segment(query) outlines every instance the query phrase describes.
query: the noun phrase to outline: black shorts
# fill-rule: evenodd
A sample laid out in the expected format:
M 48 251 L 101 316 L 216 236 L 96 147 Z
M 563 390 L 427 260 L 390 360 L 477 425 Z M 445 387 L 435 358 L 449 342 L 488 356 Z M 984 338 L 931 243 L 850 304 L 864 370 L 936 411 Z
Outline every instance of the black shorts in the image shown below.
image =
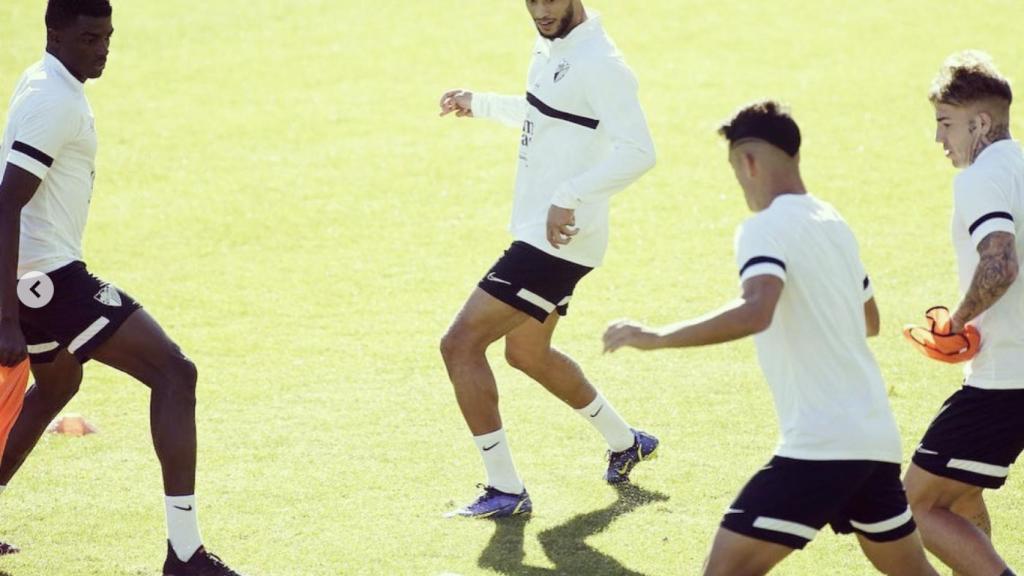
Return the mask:
M 28 346 L 29 357 L 32 364 L 44 364 L 52 362 L 56 357 L 60 349 L 65 348 L 81 363 L 85 363 L 96 348 L 110 337 L 125 321 L 133 313 L 141 307 L 133 298 L 113 285 L 103 281 L 88 272 L 83 262 L 74 262 L 47 274 L 53 286 L 53 295 L 49 302 L 37 309 L 21 304 L 19 310 L 21 328 Z
M 900 478 L 899 464 L 862 460 L 840 461 L 810 461 L 776 456 L 749 481 L 725 515 L 721 526 L 731 531 L 753 538 L 801 550 L 826 524 L 830 524 L 836 533 L 850 533 L 855 531 L 875 542 L 895 541 L 912 533 L 916 529 Z
M 1010 468 L 1024 449 L 1024 390 L 993 390 L 964 386 L 947 400 L 925 434 L 913 457 L 914 464 L 930 473 L 983 488 L 999 488 L 1005 483 Z
M 556 311 L 563 316 L 567 314 L 569 302 L 577 282 L 593 269 L 551 255 L 522 241 L 516 241 L 492 267 L 478 285 L 484 291 L 501 301 L 529 315 L 543 323 L 552 312 Z

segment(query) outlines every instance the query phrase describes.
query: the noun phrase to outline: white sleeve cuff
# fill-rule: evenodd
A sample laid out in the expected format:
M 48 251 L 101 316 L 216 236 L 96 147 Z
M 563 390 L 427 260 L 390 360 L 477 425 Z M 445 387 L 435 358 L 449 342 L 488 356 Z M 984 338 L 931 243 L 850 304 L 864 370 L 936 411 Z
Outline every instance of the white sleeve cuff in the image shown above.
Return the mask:
M 874 297 L 873 285 L 870 280 L 870 276 L 865 276 L 863 283 L 863 302 L 866 303 Z
M 48 174 L 49 166 L 34 158 L 16 150 L 12 150 L 9 154 L 7 159 L 7 163 L 17 166 L 32 174 L 41 180 Z
M 780 278 L 784 283 L 786 279 L 786 267 L 784 262 L 778 259 L 765 256 L 752 257 L 741 267 L 740 274 L 740 284 L 753 277 L 764 275 L 771 275 Z
M 988 235 L 994 232 L 1007 232 L 1015 235 L 1016 231 L 1015 223 L 1009 215 L 1004 213 L 992 213 L 981 218 L 970 228 L 970 234 L 973 242 L 976 248 Z

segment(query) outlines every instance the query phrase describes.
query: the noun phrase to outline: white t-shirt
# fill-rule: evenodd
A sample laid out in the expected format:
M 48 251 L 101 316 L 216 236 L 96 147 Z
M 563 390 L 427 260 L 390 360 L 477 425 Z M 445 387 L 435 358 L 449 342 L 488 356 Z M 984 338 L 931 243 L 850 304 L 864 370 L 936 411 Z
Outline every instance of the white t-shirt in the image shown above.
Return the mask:
M 776 455 L 807 460 L 868 460 L 901 463 L 901 445 L 897 426 L 891 411 L 883 378 L 866 341 L 864 303 L 872 297 L 872 287 L 860 259 L 858 245 L 852 232 L 835 208 L 805 193 L 778 196 L 769 207 L 743 222 L 736 235 L 736 250 L 741 282 L 758 275 L 773 275 L 786 282 L 768 329 L 754 336 L 760 363 L 773 394 L 781 433 Z
M 598 15 L 588 11 L 588 18 L 565 37 L 553 41 L 538 37 L 529 71 L 526 97 L 475 93 L 472 106 L 474 117 L 487 118 L 522 128 L 510 230 L 514 237 L 559 258 L 593 268 L 602 263 L 609 237 L 609 198 L 629 186 L 655 164 L 655 148 L 638 98 L 638 82 L 611 39 L 605 33 Z M 552 204 L 575 210 L 577 233 L 569 244 L 555 250 L 546 239 L 547 213 Z
M 993 232 L 1007 232 L 1015 235 L 1018 259 L 1024 259 L 1024 234 L 1020 228 L 1024 223 L 1024 154 L 1018 142 L 1006 140 L 994 143 L 984 150 L 972 165 L 961 172 L 954 180 L 954 208 L 952 222 L 952 237 L 957 257 L 961 296 L 966 293 L 972 281 L 979 259 L 977 247 L 986 236 Z M 1019 277 L 1001 298 L 982 314 L 971 322 L 981 333 L 980 351 L 965 367 L 966 385 L 986 389 L 1024 389 L 1024 282 Z
M 0 158 L 37 176 L 42 182 L 35 194 L 21 211 L 18 276 L 30 271 L 49 272 L 75 261 L 82 260 L 82 240 L 94 182 L 97 139 L 92 112 L 84 94 L 84 86 L 54 57 L 47 53 L 44 58 L 23 73 L 11 100 L 0 153 Z

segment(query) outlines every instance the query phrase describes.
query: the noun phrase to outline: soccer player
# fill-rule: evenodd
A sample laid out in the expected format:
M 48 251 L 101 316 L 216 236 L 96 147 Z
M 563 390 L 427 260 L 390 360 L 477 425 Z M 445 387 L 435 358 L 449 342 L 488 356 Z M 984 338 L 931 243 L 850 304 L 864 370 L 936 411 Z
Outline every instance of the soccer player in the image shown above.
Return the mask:
M 981 345 L 976 356 L 966 366 L 963 387 L 949 397 L 923 437 L 904 481 L 927 548 L 958 574 L 970 576 L 1009 575 L 1013 573 L 992 546 L 990 521 L 982 491 L 1002 487 L 1011 467 L 1024 448 L 1024 283 L 1018 279 L 1019 259 L 1024 250 L 1021 227 L 1024 222 L 1024 153 L 1008 132 L 1012 89 L 986 54 L 970 51 L 952 55 L 944 64 L 928 95 L 934 107 L 937 126 L 936 138 L 954 167 L 963 169 L 954 179 L 952 239 L 958 262 L 961 301 L 951 315 L 951 329 L 957 334 L 969 323 L 981 333 Z
M 795 549 L 801 549 L 828 523 L 838 532 L 856 532 L 863 551 L 879 570 L 890 575 L 936 575 L 928 564 L 900 481 L 901 443 L 880 372 L 865 340 L 879 331 L 879 318 L 872 287 L 860 259 L 856 239 L 837 210 L 806 192 L 799 170 L 800 128 L 777 102 L 764 101 L 745 107 L 719 131 L 729 142 L 729 160 L 751 210 L 756 214 L 741 225 L 735 241 L 742 295 L 738 300 L 702 317 L 655 330 L 629 320 L 612 323 L 603 337 L 607 353 L 628 345 L 642 350 L 715 344 L 754 335 L 762 368 L 775 400 L 782 437 L 772 460 L 751 479 L 728 509 L 716 535 L 704 573 L 709 575 L 764 574 Z
M 637 81 L 603 28 L 598 14 L 586 11 L 580 0 L 527 0 L 526 5 L 538 31 L 524 97 L 454 90 L 445 93 L 440 100 L 441 114 L 493 119 L 522 129 L 510 230 L 515 240 L 479 283 L 442 339 L 441 350 L 458 402 L 487 470 L 487 486 L 476 501 L 454 513 L 473 517 L 498 517 L 531 512 L 532 504 L 514 464 L 499 413 L 497 386 L 484 352 L 494 342 L 504 337 L 506 360 L 571 407 L 602 434 L 610 447 L 606 482 L 626 482 L 634 465 L 653 456 L 659 440 L 644 432 L 632 429 L 587 378 L 574 360 L 551 346 L 552 337 L 560 317 L 566 314 L 577 282 L 602 262 L 609 236 L 609 198 L 636 180 L 655 164 L 655 150 L 637 94 Z
M 203 547 L 198 526 L 195 492 L 196 446 L 195 405 L 196 367 L 144 309 L 128 294 L 90 274 L 83 261 L 81 243 L 94 183 L 97 133 L 84 89 L 87 80 L 101 77 L 106 65 L 112 33 L 112 8 L 107 0 L 49 0 L 45 17 L 47 40 L 44 58 L 24 72 L 11 100 L 0 156 L 5 165 L 0 186 L 0 364 L 11 367 L 29 355 L 34 382 L 25 398 L 23 410 L 11 433 L 0 468 L 0 491 L 10 481 L 49 423 L 78 391 L 86 361 L 93 359 L 131 375 L 151 389 L 151 434 L 163 472 L 168 532 L 168 550 L 163 572 L 167 576 L 238 576 Z

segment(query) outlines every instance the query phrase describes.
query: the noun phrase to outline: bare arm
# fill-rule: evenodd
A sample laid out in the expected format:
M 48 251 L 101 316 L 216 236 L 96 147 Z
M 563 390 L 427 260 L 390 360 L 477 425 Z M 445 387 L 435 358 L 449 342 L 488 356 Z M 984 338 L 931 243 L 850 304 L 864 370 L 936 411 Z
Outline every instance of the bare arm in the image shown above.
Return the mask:
M 19 306 L 17 294 L 17 271 L 20 229 L 20 215 L 22 209 L 34 195 L 40 184 L 41 180 L 29 172 L 11 164 L 7 164 L 3 177 L 0 181 L 0 365 L 11 366 L 23 359 L 26 353 L 24 339 L 20 329 L 19 318 Z
M 873 337 L 878 335 L 880 331 L 880 316 L 878 307 L 874 298 L 873 297 L 864 303 L 864 309 L 866 320 L 867 337 Z
M 780 278 L 770 275 L 758 275 L 743 282 L 743 293 L 740 298 L 707 315 L 658 329 L 652 329 L 631 321 L 619 321 L 609 327 L 604 336 L 604 347 L 606 352 L 612 352 L 624 346 L 630 346 L 645 350 L 708 345 L 736 340 L 763 331 L 769 327 L 784 285 Z
M 977 317 L 999 300 L 1017 278 L 1019 266 L 1015 245 L 1015 236 L 1007 232 L 996 231 L 987 236 L 977 245 L 980 258 L 970 286 L 951 318 L 951 327 L 954 332 L 961 332 L 964 325 Z

